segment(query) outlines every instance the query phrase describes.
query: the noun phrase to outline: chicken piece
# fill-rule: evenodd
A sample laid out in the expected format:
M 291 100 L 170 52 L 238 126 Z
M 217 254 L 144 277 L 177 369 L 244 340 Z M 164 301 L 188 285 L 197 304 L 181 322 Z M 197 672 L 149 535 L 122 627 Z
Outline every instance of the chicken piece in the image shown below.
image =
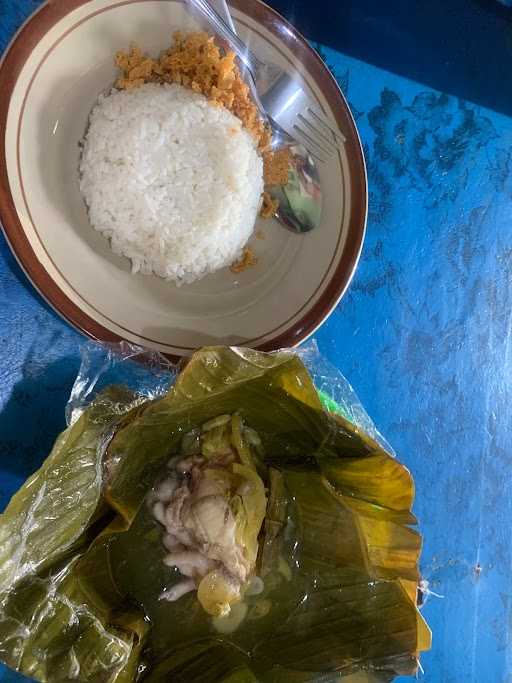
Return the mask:
M 184 595 L 196 589 L 196 584 L 192 579 L 188 579 L 180 582 L 176 584 L 170 589 L 163 592 L 160 596 L 161 599 L 167 600 L 171 602 L 176 601 Z
M 195 455 L 171 461 L 177 478 L 170 484 L 162 483 L 154 490 L 160 493 L 160 498 L 153 506 L 153 513 L 166 530 L 163 543 L 168 552 L 163 561 L 167 566 L 177 568 L 186 579 L 164 594 L 163 598 L 173 600 L 188 592 L 191 580 L 198 591 L 197 596 L 205 611 L 214 616 L 223 616 L 229 613 L 230 606 L 241 599 L 244 586 L 251 577 L 256 562 L 259 532 L 265 515 L 266 501 L 264 485 L 254 466 L 254 459 L 249 446 L 243 439 L 243 426 L 239 416 L 231 416 L 227 424 L 226 419 L 210 421 L 202 438 L 208 441 L 205 458 Z

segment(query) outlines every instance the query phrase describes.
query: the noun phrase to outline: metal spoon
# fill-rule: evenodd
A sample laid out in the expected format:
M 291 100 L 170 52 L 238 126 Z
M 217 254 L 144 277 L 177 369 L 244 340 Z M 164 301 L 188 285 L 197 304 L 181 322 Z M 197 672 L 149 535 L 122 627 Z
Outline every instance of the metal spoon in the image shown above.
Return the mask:
M 270 188 L 270 193 L 279 203 L 275 216 L 286 227 L 297 233 L 307 232 L 317 227 L 321 220 L 322 204 L 322 196 L 318 171 L 314 159 L 303 146 L 282 131 L 279 135 L 273 135 L 273 148 L 287 146 L 290 151 L 290 164 L 288 181 L 285 186 L 275 186 Z M 236 30 L 226 0 L 209 0 L 209 3 L 236 35 Z M 259 104 L 259 99 L 252 77 L 247 73 L 247 81 L 254 99 Z M 192 2 L 193 6 L 201 13 L 201 8 Z M 271 121 L 273 131 L 278 126 Z

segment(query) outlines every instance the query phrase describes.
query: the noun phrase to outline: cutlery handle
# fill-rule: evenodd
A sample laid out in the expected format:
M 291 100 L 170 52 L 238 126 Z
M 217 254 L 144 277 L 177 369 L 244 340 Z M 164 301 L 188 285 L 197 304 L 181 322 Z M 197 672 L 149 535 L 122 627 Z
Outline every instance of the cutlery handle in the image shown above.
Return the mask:
M 190 0 L 191 4 L 200 11 L 203 16 L 207 18 L 210 23 L 219 35 L 224 38 L 237 55 L 246 68 L 246 72 L 245 77 L 251 91 L 252 97 L 257 106 L 264 121 L 268 121 L 268 117 L 259 97 L 256 85 L 256 74 L 263 69 L 266 65 L 253 54 L 238 36 L 226 0 Z
M 236 29 L 229 10 L 226 0 L 209 0 L 211 6 L 226 23 L 228 25 L 232 32 L 236 34 Z
M 190 0 L 191 4 L 207 19 L 218 34 L 225 39 L 241 61 L 249 70 L 255 72 L 265 66 L 263 62 L 251 52 L 244 42 L 239 38 L 234 29 L 231 18 L 229 19 L 229 23 L 217 12 L 208 0 Z M 229 11 L 226 5 L 225 10 Z

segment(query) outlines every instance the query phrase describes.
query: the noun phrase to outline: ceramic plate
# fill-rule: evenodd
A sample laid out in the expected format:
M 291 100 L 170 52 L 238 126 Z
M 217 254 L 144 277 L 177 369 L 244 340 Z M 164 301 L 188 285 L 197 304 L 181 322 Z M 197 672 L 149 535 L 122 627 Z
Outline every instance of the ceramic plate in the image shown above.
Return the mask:
M 294 235 L 274 220 L 258 222 L 265 238 L 253 240 L 258 264 L 237 275 L 226 269 L 188 286 L 177 287 L 154 276 L 132 275 L 128 261 L 111 253 L 107 240 L 91 228 L 78 185 L 79 143 L 85 132 L 88 115 L 99 94 L 116 81 L 113 53 L 134 41 L 153 55 L 169 45 L 173 31 L 191 26 L 184 4 L 171 0 L 69 0 L 47 3 L 27 21 L 8 48 L 0 68 L 0 217 L 7 240 L 28 277 L 46 300 L 74 326 L 95 339 L 114 341 L 124 339 L 179 357 L 204 344 L 241 344 L 266 349 L 296 345 L 312 333 L 334 308 L 345 291 L 355 269 L 363 242 L 367 207 L 367 189 L 363 156 L 355 124 L 338 86 L 318 56 L 290 24 L 259 0 L 233 0 L 231 4 L 237 30 L 259 55 L 273 60 L 289 71 L 299 70 L 316 102 L 346 135 L 346 144 L 337 156 L 319 167 L 323 199 L 322 224 L 309 234 Z

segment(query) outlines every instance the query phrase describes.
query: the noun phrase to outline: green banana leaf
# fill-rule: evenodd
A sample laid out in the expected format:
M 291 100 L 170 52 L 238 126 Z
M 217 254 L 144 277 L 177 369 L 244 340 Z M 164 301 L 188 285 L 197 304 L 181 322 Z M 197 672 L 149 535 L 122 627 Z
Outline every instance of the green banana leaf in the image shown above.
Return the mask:
M 212 347 L 195 352 L 167 396 L 147 403 L 122 388 L 110 388 L 100 395 L 81 418 L 61 435 L 43 467 L 16 493 L 0 520 L 0 658 L 10 666 L 42 682 L 93 681 L 100 683 L 162 682 L 235 683 L 273 682 L 310 683 L 391 681 L 397 675 L 416 673 L 419 652 L 430 648 L 430 632 L 417 609 L 418 559 L 422 543 L 411 510 L 415 490 L 409 472 L 375 442 L 344 418 L 326 411 L 302 362 L 291 352 L 267 354 L 246 349 Z M 219 415 L 236 414 L 261 437 L 268 505 L 260 537 L 257 569 L 264 582 L 263 593 L 245 598 L 246 615 L 237 630 L 222 629 L 202 609 L 194 592 L 171 604 L 158 597 L 181 577 L 164 565 L 160 530 L 143 501 L 171 455 L 178 452 L 183 436 Z
M 123 675 L 123 671 L 133 671 L 138 662 L 137 651 L 146 627 L 138 612 L 131 627 L 110 623 L 106 612 L 90 609 L 76 577 L 78 561 L 102 527 L 113 518 L 102 499 L 103 479 L 103 458 L 111 432 L 134 406 L 134 395 L 124 389 L 114 387 L 105 391 L 75 424 L 59 437 L 51 453 L 39 471 L 34 474 L 11 500 L 0 520 L 0 658 L 10 666 L 39 681 L 109 681 L 121 683 L 135 679 Z

